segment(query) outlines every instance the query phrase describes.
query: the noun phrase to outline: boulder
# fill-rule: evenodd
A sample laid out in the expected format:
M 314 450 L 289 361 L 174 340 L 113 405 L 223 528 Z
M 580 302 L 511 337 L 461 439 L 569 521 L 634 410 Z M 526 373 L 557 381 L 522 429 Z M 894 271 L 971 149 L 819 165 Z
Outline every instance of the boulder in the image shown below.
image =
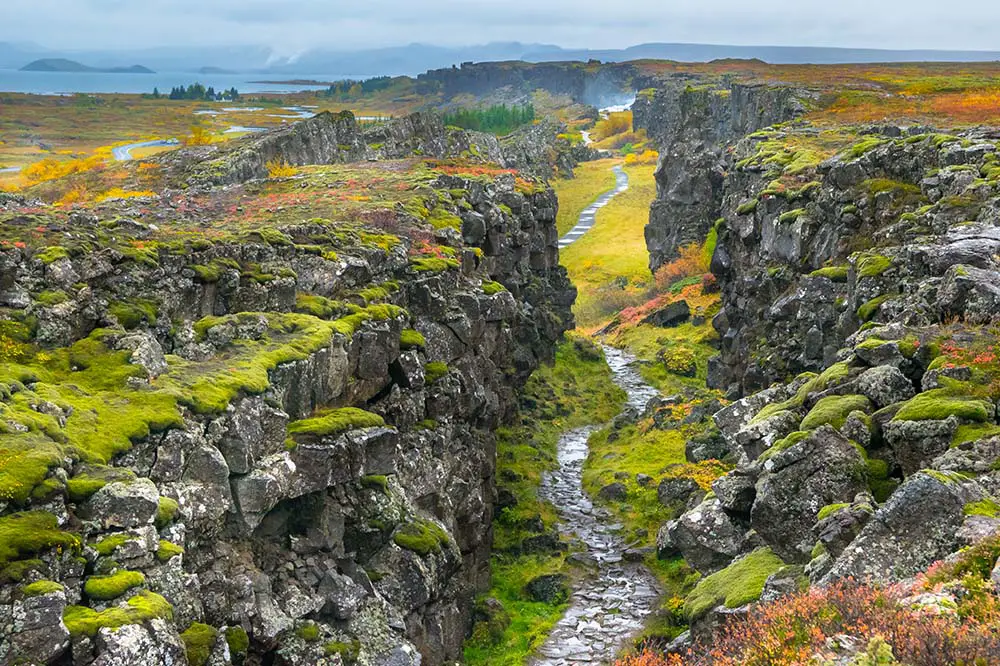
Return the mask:
M 690 318 L 690 308 L 688 304 L 685 300 L 679 300 L 668 304 L 667 305 L 652 312 L 643 319 L 641 323 L 659 327 L 671 327 L 676 326 L 686 321 Z
M 556 605 L 563 603 L 569 598 L 569 591 L 566 578 L 563 574 L 550 574 L 536 577 L 527 583 L 525 590 L 530 598 L 534 601 Z
M 699 492 L 703 493 L 697 483 L 693 480 L 687 477 L 676 477 L 662 480 L 657 489 L 657 496 L 660 503 L 666 507 L 676 509 L 683 508 L 687 503 L 690 497 Z
M 984 494 L 975 482 L 951 472 L 921 471 L 909 477 L 868 522 L 858 535 L 836 560 L 831 570 L 823 578 L 823 584 L 847 577 L 881 583 L 890 583 L 904 579 L 924 570 L 932 563 L 947 556 L 958 548 L 958 532 L 965 520 L 964 507 L 969 503 L 983 500 Z
M 658 542 L 658 550 L 664 552 L 669 548 L 681 553 L 688 564 L 703 574 L 709 574 L 724 568 L 734 559 L 750 549 L 747 528 L 727 513 L 717 498 L 709 498 L 676 520 L 668 523 L 667 531 Z
M 912 382 L 896 367 L 889 365 L 883 365 L 866 370 L 858 379 L 858 390 L 880 408 L 912 398 L 915 394 L 915 389 Z
M 739 430 L 735 435 L 735 439 L 750 460 L 755 460 L 779 440 L 798 430 L 802 417 L 794 411 L 780 411 L 769 417 L 759 421 L 752 422 Z
M 910 475 L 927 466 L 934 458 L 948 451 L 955 433 L 960 423 L 957 417 L 951 416 L 942 420 L 921 420 L 917 421 L 899 420 L 890 420 L 883 427 L 883 437 L 892 450 L 905 475 Z
M 81 508 L 81 513 L 89 519 L 100 521 L 105 528 L 116 527 L 126 529 L 138 528 L 153 523 L 158 511 L 160 495 L 156 485 L 150 480 L 144 478 L 126 482 L 113 482 L 105 485 L 92 496 Z
M 17 663 L 17 657 L 30 655 L 32 659 L 41 664 L 53 662 L 69 648 L 70 635 L 61 617 L 67 605 L 66 594 L 60 590 L 51 593 L 26 598 L 14 604 L 12 632 L 8 637 L 10 641 L 11 656 L 16 658 L 13 663 Z
M 598 497 L 606 501 L 624 501 L 627 497 L 627 490 L 624 484 L 620 482 L 614 482 L 601 488 L 598 493 Z
M 751 526 L 778 555 L 789 562 L 807 562 L 813 545 L 812 529 L 821 508 L 834 503 L 851 502 L 859 492 L 867 491 L 867 478 L 865 461 L 855 445 L 829 426 L 823 426 L 790 447 L 772 455 L 764 464 L 764 471 L 757 483 L 756 495 L 751 512 Z
M 725 510 L 749 518 L 756 495 L 757 468 L 740 468 L 716 480 L 712 486 L 713 491 Z

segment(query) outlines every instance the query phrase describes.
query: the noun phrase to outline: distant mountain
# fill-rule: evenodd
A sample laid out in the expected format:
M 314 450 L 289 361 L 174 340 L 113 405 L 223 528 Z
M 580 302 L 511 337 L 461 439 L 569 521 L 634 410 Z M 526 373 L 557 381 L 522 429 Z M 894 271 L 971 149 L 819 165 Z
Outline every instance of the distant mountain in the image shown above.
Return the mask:
M 20 71 L 45 72 L 62 72 L 81 73 L 85 72 L 110 73 L 151 74 L 156 72 L 145 67 L 138 65 L 126 67 L 94 68 L 69 59 L 59 58 L 43 58 L 32 62 L 22 67 Z

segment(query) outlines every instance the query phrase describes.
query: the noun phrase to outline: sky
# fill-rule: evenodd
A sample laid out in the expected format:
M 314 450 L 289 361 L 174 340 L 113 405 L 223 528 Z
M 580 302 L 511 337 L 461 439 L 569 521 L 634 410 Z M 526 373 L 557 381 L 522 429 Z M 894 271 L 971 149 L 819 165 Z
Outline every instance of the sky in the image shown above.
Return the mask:
M 148 46 L 257 45 L 271 47 L 278 55 L 291 56 L 311 48 L 342 50 L 420 43 L 455 46 L 502 40 L 554 44 L 569 48 L 620 48 L 646 42 L 680 42 L 725 44 L 837 46 L 885 48 L 1000 49 L 1000 3 L 995 0 L 657 0 L 283 0 L 0 0 L 0 41 L 33 42 L 47 47 L 81 49 L 135 48 Z

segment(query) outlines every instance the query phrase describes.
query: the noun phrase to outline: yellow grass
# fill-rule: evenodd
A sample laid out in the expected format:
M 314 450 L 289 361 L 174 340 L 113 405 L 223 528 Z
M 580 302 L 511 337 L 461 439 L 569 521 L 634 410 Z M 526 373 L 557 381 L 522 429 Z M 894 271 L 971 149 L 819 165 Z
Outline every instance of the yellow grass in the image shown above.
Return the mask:
M 575 170 L 575 177 L 571 179 L 557 179 L 552 183 L 559 200 L 559 210 L 557 218 L 557 227 L 560 237 L 576 225 L 581 212 L 601 195 L 615 187 L 615 178 L 612 167 L 620 161 L 614 158 L 580 163 Z
M 652 165 L 625 167 L 630 180 L 629 190 L 617 196 L 597 214 L 595 226 L 571 246 L 561 251 L 561 261 L 580 292 L 574 309 L 579 327 L 585 330 L 597 328 L 623 309 L 646 301 L 653 280 L 648 268 L 648 256 L 644 236 L 644 228 L 648 220 L 650 205 L 655 197 L 656 190 Z

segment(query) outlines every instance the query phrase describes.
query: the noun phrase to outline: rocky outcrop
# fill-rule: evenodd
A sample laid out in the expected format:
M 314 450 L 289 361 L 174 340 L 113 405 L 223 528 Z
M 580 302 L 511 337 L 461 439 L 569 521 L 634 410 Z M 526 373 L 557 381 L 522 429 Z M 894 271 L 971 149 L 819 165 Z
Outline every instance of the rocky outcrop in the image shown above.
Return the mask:
M 660 157 L 656 172 L 657 194 L 645 232 L 652 271 L 676 257 L 678 248 L 689 243 L 702 243 L 711 227 L 720 216 L 727 167 L 726 149 L 730 143 L 759 129 L 790 120 L 803 112 L 806 92 L 792 87 L 719 82 L 678 75 L 640 92 L 632 107 L 634 129 L 644 129 L 658 147 Z
M 574 292 L 558 262 L 555 198 L 551 190 L 504 173 L 493 178 L 441 174 L 428 184 L 448 225 L 437 228 L 400 207 L 378 214 L 379 228 L 321 219 L 253 230 L 243 237 L 214 232 L 211 241 L 159 234 L 142 216 L 108 219 L 103 211 L 75 218 L 72 238 L 90 238 L 89 252 L 6 245 L 0 254 L 2 301 L 33 324 L 4 321 L 3 338 L 17 353 L 3 366 L 4 446 L 17 453 L 18 468 L 0 459 L 4 500 L 0 507 L 0 624 L 0 662 L 99 664 L 185 663 L 185 646 L 200 645 L 211 663 L 276 663 L 440 664 L 460 658 L 476 595 L 488 584 L 494 495 L 495 429 L 513 415 L 518 390 L 572 322 Z M 351 118 L 324 116 L 246 142 L 188 173 L 219 173 L 218 183 L 257 177 L 266 161 L 324 162 L 361 156 L 374 149 L 356 141 Z

